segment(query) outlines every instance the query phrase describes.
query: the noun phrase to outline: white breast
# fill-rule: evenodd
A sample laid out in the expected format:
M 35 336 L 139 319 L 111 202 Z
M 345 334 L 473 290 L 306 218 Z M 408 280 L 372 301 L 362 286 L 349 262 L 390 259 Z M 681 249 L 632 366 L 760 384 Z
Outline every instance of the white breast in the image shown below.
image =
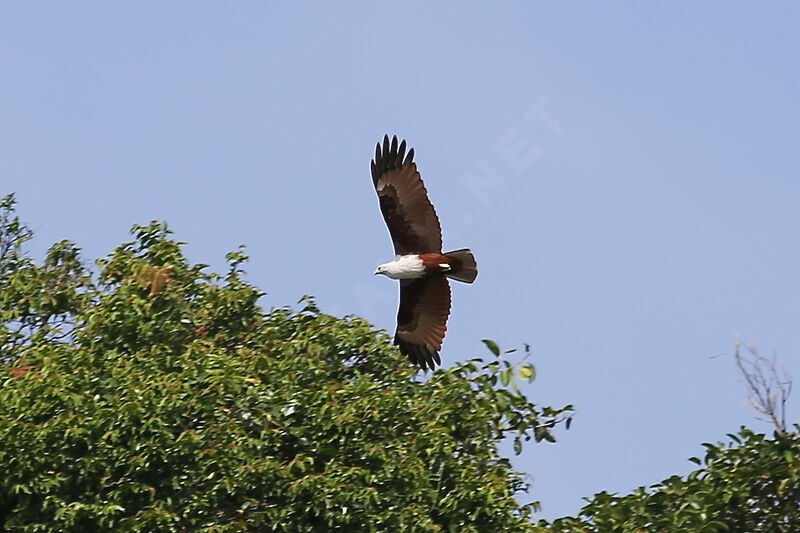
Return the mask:
M 393 261 L 386 263 L 380 266 L 381 272 L 393 279 L 414 279 L 423 277 L 424 273 L 424 267 L 421 258 L 416 254 L 396 257 Z

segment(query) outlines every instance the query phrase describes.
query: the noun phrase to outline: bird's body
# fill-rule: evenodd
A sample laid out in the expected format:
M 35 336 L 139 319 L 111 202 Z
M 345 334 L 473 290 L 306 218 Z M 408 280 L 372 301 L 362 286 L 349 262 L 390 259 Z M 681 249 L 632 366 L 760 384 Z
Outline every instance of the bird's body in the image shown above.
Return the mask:
M 381 210 L 393 240 L 396 256 L 394 260 L 379 266 L 375 272 L 400 281 L 400 297 L 395 342 L 409 359 L 423 368 L 432 369 L 441 362 L 438 352 L 446 331 L 446 324 L 450 309 L 450 290 L 448 278 L 471 284 L 477 276 L 477 264 L 470 250 L 464 249 L 442 253 L 442 239 L 439 221 L 413 160 L 414 150 L 410 149 L 406 155 L 406 141 L 399 143 L 396 136 L 390 141 L 385 135 L 382 146 L 378 143 L 372 166 L 372 178 L 379 198 Z

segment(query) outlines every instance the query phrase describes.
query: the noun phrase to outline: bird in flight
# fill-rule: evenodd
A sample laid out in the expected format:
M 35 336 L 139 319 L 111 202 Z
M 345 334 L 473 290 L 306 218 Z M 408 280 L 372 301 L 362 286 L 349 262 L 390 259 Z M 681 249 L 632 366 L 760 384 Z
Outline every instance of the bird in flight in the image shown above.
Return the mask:
M 394 260 L 378 266 L 375 272 L 400 281 L 400 298 L 394 342 L 412 363 L 431 370 L 442 363 L 439 354 L 445 333 L 451 302 L 448 278 L 471 284 L 477 277 L 477 264 L 471 250 L 465 249 L 442 253 L 442 236 L 439 220 L 429 199 L 416 165 L 413 161 L 414 149 L 406 150 L 406 141 L 399 142 L 395 135 L 391 140 L 385 135 L 382 143 L 377 144 L 374 159 L 371 164 L 371 174 L 379 200 L 380 208 L 392 239 L 396 256 Z

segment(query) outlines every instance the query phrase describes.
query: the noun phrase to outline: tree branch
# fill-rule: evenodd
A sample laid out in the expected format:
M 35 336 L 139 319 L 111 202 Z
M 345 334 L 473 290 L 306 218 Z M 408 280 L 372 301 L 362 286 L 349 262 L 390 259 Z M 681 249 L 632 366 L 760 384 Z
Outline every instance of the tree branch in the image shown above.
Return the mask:
M 792 390 L 793 381 L 783 368 L 778 368 L 777 357 L 768 358 L 760 354 L 754 345 L 745 346 L 749 356 L 742 353 L 742 344 L 737 341 L 735 345 L 734 358 L 745 383 L 747 387 L 747 397 L 750 407 L 755 410 L 757 419 L 771 423 L 779 434 L 783 435 L 787 434 L 786 417 L 786 404 Z

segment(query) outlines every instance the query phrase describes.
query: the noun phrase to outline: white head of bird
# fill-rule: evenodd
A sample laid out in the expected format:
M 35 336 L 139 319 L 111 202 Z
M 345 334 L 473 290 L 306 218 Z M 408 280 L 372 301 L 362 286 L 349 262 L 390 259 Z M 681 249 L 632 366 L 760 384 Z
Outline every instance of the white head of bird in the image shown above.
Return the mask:
M 379 265 L 373 274 L 382 274 L 393 279 L 415 279 L 423 277 L 425 271 L 422 260 L 418 255 L 415 254 L 411 255 L 398 256 L 392 261 Z

